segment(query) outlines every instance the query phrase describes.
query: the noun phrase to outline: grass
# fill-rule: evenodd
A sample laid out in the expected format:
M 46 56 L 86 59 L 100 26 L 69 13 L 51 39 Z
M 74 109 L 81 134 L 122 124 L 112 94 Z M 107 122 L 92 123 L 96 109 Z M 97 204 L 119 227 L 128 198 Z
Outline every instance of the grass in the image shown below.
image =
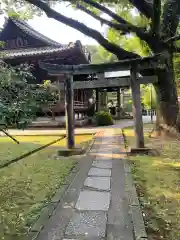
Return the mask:
M 8 240 L 13 239 L 19 239 L 21 235 L 26 234 L 31 224 L 35 222 L 41 210 L 50 200 L 55 193 L 57 188 L 59 188 L 65 182 L 65 178 L 76 163 L 75 159 L 70 158 L 55 160 L 54 156 L 59 147 L 65 144 L 65 140 L 61 143 L 59 142 L 48 147 L 34 154 L 0 170 L 0 223 L 1 223 L 0 230 L 0 239 Z M 89 141 L 92 137 L 91 135 L 86 135 L 82 136 L 75 137 L 76 143 L 81 143 Z
M 152 125 L 145 125 L 145 133 L 146 146 L 151 147 L 156 149 L 160 151 L 160 156 L 141 156 L 131 157 L 133 164 L 133 173 L 137 189 L 142 207 L 144 217 L 147 227 L 148 236 L 150 240 L 158 240 L 162 239 L 167 240 L 179 240 L 180 238 L 180 187 L 180 154 L 179 141 L 177 140 L 157 138 L 148 139 L 148 132 L 152 127 Z M 135 142 L 134 134 L 132 129 L 128 128 L 125 131 L 127 138 L 131 144 L 134 144 Z
M 75 138 L 75 144 L 77 145 L 82 144 L 80 145 L 85 145 L 91 141 L 92 139 L 92 135 L 88 134 L 90 135 L 86 134 L 88 135 L 77 135 Z M 65 137 L 64 139 L 57 143 L 56 144 L 57 146 L 64 147 L 66 146 L 67 139 Z
M 16 136 L 18 137 L 14 137 L 21 143 L 17 144 L 9 138 L 7 137 L 0 137 L 0 147 L 1 145 L 0 152 L 0 166 L 10 161 L 15 158 L 35 149 L 47 144 L 61 137 L 62 136 Z M 87 143 L 92 139 L 92 135 L 79 135 L 75 137 L 75 140 L 76 144 L 80 144 Z M 62 147 L 66 146 L 66 139 L 64 139 L 60 141 L 55 145 Z

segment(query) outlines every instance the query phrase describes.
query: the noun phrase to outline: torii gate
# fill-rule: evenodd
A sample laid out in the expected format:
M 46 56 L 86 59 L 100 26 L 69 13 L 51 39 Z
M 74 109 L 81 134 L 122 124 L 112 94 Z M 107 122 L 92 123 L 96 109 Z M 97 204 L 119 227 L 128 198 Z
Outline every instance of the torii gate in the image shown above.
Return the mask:
M 39 63 L 40 67 L 45 70 L 48 71 L 49 75 L 57 76 L 64 75 L 64 83 L 61 87 L 65 86 L 65 97 L 66 119 L 67 141 L 67 145 L 69 149 L 73 149 L 75 147 L 74 134 L 74 125 L 73 102 L 73 89 L 86 88 L 90 88 L 107 87 L 114 86 L 115 83 L 98 80 L 92 81 L 77 82 L 73 82 L 73 75 L 90 74 L 94 73 L 97 74 L 107 72 L 126 70 L 130 70 L 130 77 L 121 78 L 116 80 L 116 85 L 121 86 L 130 86 L 132 90 L 133 115 L 135 127 L 136 143 L 137 148 L 145 148 L 144 141 L 143 125 L 142 116 L 140 94 L 140 84 L 144 84 L 153 83 L 159 79 L 155 76 L 138 77 L 138 72 L 146 70 L 153 70 L 159 68 L 165 68 L 164 64 L 158 62 L 158 56 L 154 56 L 156 57 L 139 58 L 129 60 L 119 61 L 114 63 L 92 64 L 70 65 L 60 65 L 45 63 Z

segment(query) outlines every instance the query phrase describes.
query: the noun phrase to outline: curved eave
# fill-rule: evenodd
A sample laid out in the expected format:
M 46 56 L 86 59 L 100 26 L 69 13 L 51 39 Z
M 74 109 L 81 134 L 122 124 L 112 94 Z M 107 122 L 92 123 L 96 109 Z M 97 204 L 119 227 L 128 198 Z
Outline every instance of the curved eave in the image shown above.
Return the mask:
M 22 32 L 28 36 L 33 37 L 33 38 L 38 40 L 39 41 L 44 45 L 58 47 L 62 47 L 62 44 L 59 43 L 51 39 L 40 33 L 31 27 L 27 22 L 20 20 L 12 18 L 6 18 L 3 27 L 2 31 L 0 33 L 0 39 L 3 39 L 4 34 L 6 34 L 8 28 L 9 29 L 16 28 L 21 32 Z
M 26 62 L 31 63 L 37 62 L 39 61 L 52 62 L 56 62 L 59 64 L 82 64 L 89 63 L 88 57 L 86 56 L 82 50 L 78 47 L 69 47 L 65 48 L 53 48 L 48 51 L 48 50 L 40 48 L 34 49 L 23 49 L 22 54 L 21 51 L 15 50 L 17 51 L 1 51 L 0 53 L 2 56 L 1 55 L 1 59 L 9 63 L 10 64 L 18 64 Z

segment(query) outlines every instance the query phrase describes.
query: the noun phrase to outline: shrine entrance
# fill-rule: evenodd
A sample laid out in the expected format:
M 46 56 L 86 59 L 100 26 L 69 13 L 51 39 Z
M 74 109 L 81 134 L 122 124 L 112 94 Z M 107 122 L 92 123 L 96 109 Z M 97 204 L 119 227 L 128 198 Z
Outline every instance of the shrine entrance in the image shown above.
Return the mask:
M 143 126 L 141 105 L 140 92 L 140 84 L 144 84 L 153 83 L 157 82 L 157 77 L 153 74 L 155 69 L 162 67 L 162 63 L 159 67 L 156 57 L 149 57 L 149 58 L 129 60 L 121 61 L 113 63 L 95 64 L 69 65 L 60 65 L 44 63 L 40 63 L 40 67 L 48 72 L 49 75 L 55 76 L 64 75 L 64 83 L 61 84 L 60 88 L 65 87 L 65 98 L 66 118 L 67 140 L 67 146 L 70 150 L 75 147 L 74 138 L 74 115 L 73 104 L 74 106 L 73 97 L 74 89 L 94 89 L 114 87 L 115 86 L 120 88 L 127 87 L 131 87 L 132 92 L 133 114 L 135 130 L 136 140 L 136 148 L 144 148 L 145 146 L 144 141 Z M 105 72 L 119 71 L 123 71 L 126 70 L 130 70 L 130 76 L 128 77 L 117 78 L 109 81 L 103 77 Z M 74 75 L 87 74 L 93 74 L 99 76 L 96 80 L 86 81 L 77 81 L 73 82 Z M 146 72 L 152 73 L 147 76 L 146 75 L 142 76 L 139 72 L 148 73 Z M 120 96 L 118 93 L 118 101 L 120 101 Z

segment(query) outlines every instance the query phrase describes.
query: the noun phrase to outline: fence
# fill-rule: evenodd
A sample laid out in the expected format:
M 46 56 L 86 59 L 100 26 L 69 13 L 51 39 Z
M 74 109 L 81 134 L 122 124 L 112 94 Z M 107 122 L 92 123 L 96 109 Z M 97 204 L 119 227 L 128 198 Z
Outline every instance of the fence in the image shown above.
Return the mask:
M 144 110 L 143 113 L 143 115 L 148 116 L 156 116 L 156 110 Z

